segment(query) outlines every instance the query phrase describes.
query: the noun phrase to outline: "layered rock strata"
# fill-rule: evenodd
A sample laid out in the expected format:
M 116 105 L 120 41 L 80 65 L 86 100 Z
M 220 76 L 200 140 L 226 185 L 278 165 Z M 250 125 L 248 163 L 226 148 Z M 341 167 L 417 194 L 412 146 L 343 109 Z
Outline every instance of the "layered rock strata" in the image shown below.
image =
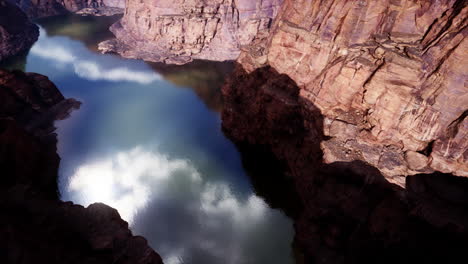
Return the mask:
M 44 76 L 38 74 L 0 70 L 0 206 L 2 213 L 0 221 L 0 263 L 146 263 L 162 263 L 160 256 L 151 249 L 144 238 L 133 236 L 126 222 L 122 220 L 116 210 L 103 204 L 93 204 L 87 208 L 58 200 L 57 177 L 60 158 L 56 152 L 57 137 L 54 133 L 53 121 L 67 117 L 71 110 L 79 107 L 80 103 L 72 99 L 65 99 L 53 83 Z
M 377 168 L 391 182 L 404 187 L 406 175 L 438 171 L 468 177 L 468 121 L 467 117 L 468 101 L 466 62 L 468 58 L 467 24 L 468 9 L 466 1 L 438 0 L 421 2 L 405 1 L 299 1 L 287 0 L 283 5 L 269 36 L 245 48 L 239 60 L 245 71 L 251 72 L 260 67 L 270 66 L 281 74 L 286 74 L 300 86 L 299 104 L 308 112 L 318 110 L 323 118 L 322 130 L 328 138 L 321 143 L 325 162 L 361 160 Z M 305 118 L 306 126 L 313 130 L 315 125 Z M 311 104 L 317 109 L 308 109 Z
M 100 48 L 104 53 L 111 52 L 118 53 L 124 57 L 142 59 L 149 61 L 183 64 L 195 59 L 205 59 L 221 61 L 237 59 L 241 46 L 250 44 L 258 35 L 268 33 L 272 20 L 276 15 L 282 0 L 257 1 L 243 0 L 170 0 L 157 1 L 145 0 L 128 0 L 123 19 L 110 28 L 117 38 L 100 44 Z
M 37 41 L 39 34 L 39 30 L 37 26 L 31 23 L 23 12 L 15 5 L 5 0 L 0 0 L 0 61 L 4 60 L 4 59 L 25 51 L 29 49 L 35 41 Z

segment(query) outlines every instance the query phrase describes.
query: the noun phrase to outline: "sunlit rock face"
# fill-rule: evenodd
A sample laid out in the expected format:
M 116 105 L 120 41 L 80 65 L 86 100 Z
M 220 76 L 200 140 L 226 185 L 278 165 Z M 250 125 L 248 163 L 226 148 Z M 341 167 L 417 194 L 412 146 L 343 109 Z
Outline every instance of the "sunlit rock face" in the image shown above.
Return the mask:
M 447 0 L 418 2 L 410 1 L 301 1 L 286 0 L 276 20 L 269 37 L 244 49 L 239 61 L 248 73 L 261 66 L 270 66 L 281 74 L 285 74 L 298 84 L 300 91 L 300 104 L 306 113 L 317 109 L 323 117 L 323 134 L 329 138 L 321 143 L 325 162 L 362 160 L 379 169 L 389 181 L 404 187 L 406 175 L 438 171 L 468 177 L 467 149 L 468 125 L 467 112 L 468 100 L 466 62 L 468 58 L 467 23 L 468 9 L 466 1 Z M 306 120 L 306 128 L 315 129 L 314 121 Z
M 180 64 L 188 62 L 193 58 L 223 61 L 236 59 L 239 54 L 241 46 L 250 44 L 259 33 L 263 34 L 268 33 L 272 20 L 276 16 L 282 0 L 259 1 L 233 0 L 194 0 L 188 1 L 178 0 L 172 1 L 128 0 L 123 19 L 111 28 L 118 39 L 102 43 L 101 48 L 102 52 L 116 52 L 125 57 L 138 58 L 156 62 L 163 61 Z
M 38 27 L 31 23 L 20 9 L 10 2 L 4 0 L 0 0 L 0 61 L 6 58 L 27 50 L 37 39 L 39 34 Z

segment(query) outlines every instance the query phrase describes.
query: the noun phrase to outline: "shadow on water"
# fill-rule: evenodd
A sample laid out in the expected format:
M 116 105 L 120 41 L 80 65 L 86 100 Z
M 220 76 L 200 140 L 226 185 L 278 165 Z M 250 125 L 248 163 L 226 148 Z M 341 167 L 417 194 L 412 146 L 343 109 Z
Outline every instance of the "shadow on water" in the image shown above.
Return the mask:
M 221 88 L 227 78 L 232 72 L 234 66 L 234 62 L 219 62 L 199 60 L 196 60 L 188 64 L 182 65 L 170 65 L 162 63 L 148 63 L 152 68 L 163 76 L 167 80 L 178 86 L 187 87 L 194 90 L 194 91 L 210 109 L 217 112 L 221 112 L 222 108 L 222 103 Z

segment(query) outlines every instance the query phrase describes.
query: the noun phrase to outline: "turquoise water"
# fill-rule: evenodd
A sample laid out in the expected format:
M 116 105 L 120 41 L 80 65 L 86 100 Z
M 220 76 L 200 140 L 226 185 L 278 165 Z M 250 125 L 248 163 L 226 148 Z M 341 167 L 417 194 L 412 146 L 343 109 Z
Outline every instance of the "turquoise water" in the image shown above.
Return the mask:
M 122 217 L 129 222 L 132 233 L 144 236 L 155 250 L 161 254 L 166 264 L 192 263 L 255 264 L 285 264 L 293 262 L 292 251 L 293 230 L 292 221 L 280 211 L 272 209 L 256 194 L 242 166 L 239 153 L 221 131 L 219 110 L 222 106 L 218 97 L 220 82 L 229 72 L 231 64 L 201 62 L 181 67 L 149 64 L 142 61 L 128 60 L 112 55 L 103 55 L 96 52 L 97 43 L 110 35 L 106 31 L 110 18 L 84 18 L 72 16 L 51 19 L 41 22 L 41 37 L 22 62 L 17 62 L 14 67 L 22 67 L 27 71 L 47 75 L 59 88 L 65 97 L 74 97 L 83 103 L 81 109 L 72 113 L 70 118 L 56 123 L 61 161 L 59 185 L 62 200 L 75 202 L 86 206 L 95 202 L 103 202 L 117 209 Z

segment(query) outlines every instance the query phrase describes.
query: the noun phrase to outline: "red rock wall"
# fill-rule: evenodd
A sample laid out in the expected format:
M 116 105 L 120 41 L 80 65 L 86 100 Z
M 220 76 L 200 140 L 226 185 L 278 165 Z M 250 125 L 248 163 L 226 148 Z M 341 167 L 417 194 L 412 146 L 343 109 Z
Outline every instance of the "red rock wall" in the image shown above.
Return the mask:
M 466 62 L 468 58 L 467 23 L 468 9 L 466 1 L 444 0 L 420 1 L 334 1 L 286 0 L 269 36 L 245 49 L 238 60 L 246 71 L 267 65 L 293 79 L 300 88 L 301 103 L 305 106 L 311 104 L 318 108 L 323 116 L 323 133 L 331 138 L 321 143 L 325 162 L 361 160 L 378 168 L 391 182 L 404 186 L 407 175 L 437 171 L 468 177 L 468 121 L 467 117 L 468 101 Z
M 468 178 L 455 176 L 467 176 L 467 126 L 468 92 L 466 87 L 467 31 L 467 1 L 328 1 L 286 0 L 268 35 L 258 35 L 252 45 L 243 47 L 235 72 L 223 89 L 223 131 L 243 148 L 268 150 L 276 157 L 267 163 L 284 167 L 283 174 L 292 182 L 302 204 L 302 209 L 294 215 L 296 232 L 295 243 L 300 250 L 298 257 L 304 263 L 450 263 L 464 258 L 462 248 L 468 245 L 468 213 L 467 209 Z M 264 181 L 277 181 L 278 174 L 257 168 L 261 176 L 253 174 L 253 178 L 259 177 Z M 260 156 L 246 163 L 259 165 Z
M 282 0 L 259 1 L 241 0 L 193 0 L 189 1 L 181 0 L 165 0 L 161 1 L 145 0 L 128 0 L 123 19 L 112 28 L 118 42 L 105 45 L 100 48 L 106 52 L 116 52 L 125 57 L 136 58 L 152 61 L 166 61 L 170 63 L 187 63 L 193 59 L 226 60 L 234 60 L 239 56 L 240 46 L 250 44 L 259 32 L 267 32 L 273 19 L 276 15 Z

